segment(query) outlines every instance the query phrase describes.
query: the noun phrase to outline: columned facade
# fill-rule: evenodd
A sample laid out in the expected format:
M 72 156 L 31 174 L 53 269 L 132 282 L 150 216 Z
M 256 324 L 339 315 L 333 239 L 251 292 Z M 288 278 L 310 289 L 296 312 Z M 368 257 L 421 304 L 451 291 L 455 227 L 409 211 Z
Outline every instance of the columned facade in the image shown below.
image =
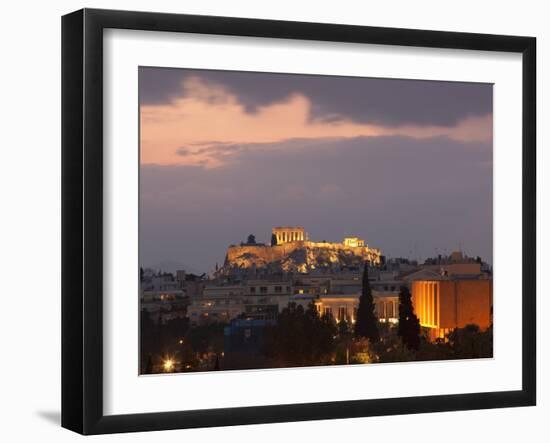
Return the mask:
M 464 278 L 458 279 L 424 280 L 412 281 L 412 300 L 415 313 L 419 319 L 421 327 L 429 328 L 431 338 L 445 338 L 446 334 L 456 328 L 463 328 L 470 324 L 475 324 L 482 330 L 486 330 L 492 323 L 492 280 L 476 278 L 468 279 Z
M 272 229 L 272 234 L 276 235 L 277 243 L 278 245 L 293 242 L 306 240 L 306 235 L 305 231 L 303 227 L 276 227 Z

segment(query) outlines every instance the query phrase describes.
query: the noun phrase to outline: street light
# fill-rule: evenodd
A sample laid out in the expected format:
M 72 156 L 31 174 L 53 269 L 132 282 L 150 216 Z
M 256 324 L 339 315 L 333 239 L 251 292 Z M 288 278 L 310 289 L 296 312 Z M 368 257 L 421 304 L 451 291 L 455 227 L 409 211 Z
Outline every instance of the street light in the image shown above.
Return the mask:
M 174 368 L 175 364 L 173 359 L 169 358 L 168 358 L 163 361 L 163 368 L 165 372 L 172 372 L 172 371 Z

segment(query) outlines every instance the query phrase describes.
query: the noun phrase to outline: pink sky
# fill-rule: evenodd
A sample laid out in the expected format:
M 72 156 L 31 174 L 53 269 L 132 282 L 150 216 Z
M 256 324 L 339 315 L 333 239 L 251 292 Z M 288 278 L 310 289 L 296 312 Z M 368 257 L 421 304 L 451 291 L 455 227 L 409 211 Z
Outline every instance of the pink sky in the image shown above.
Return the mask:
M 272 225 L 303 225 L 313 240 L 341 241 L 344 236 L 358 236 L 390 257 L 424 258 L 451 251 L 461 245 L 468 254 L 492 261 L 492 85 L 487 84 L 181 69 L 143 67 L 140 71 L 140 260 L 143 265 L 167 270 L 184 269 L 197 273 L 208 272 L 224 260 L 226 245 L 237 244 L 253 233 L 258 241 L 269 242 Z
M 197 77 L 190 77 L 182 80 L 181 95 L 167 103 L 155 104 L 141 104 L 141 163 L 146 164 L 171 165 L 202 165 L 206 167 L 222 167 L 225 161 L 218 151 L 207 152 L 202 148 L 222 143 L 233 144 L 252 144 L 254 149 L 261 149 L 261 143 L 282 142 L 289 139 L 351 138 L 361 136 L 402 136 L 420 139 L 440 136 L 463 142 L 484 142 L 492 140 L 492 115 L 467 116 L 450 126 L 408 124 L 393 126 L 359 123 L 348 118 L 329 121 L 314 120 L 310 119 L 312 104 L 309 98 L 299 93 L 293 93 L 283 100 L 262 106 L 254 113 L 247 112 L 236 96 L 221 85 L 208 84 Z M 188 155 L 181 156 L 177 153 L 183 147 Z

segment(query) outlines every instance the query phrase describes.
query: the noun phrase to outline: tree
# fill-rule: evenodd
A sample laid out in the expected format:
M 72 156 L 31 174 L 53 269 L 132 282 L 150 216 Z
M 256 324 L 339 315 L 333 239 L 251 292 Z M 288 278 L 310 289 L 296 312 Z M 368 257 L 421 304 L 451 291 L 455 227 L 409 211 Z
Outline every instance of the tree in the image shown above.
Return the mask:
M 343 317 L 338 323 L 337 327 L 338 335 L 336 354 L 336 364 L 349 364 L 350 360 L 350 351 L 353 344 L 353 331 L 351 328 L 351 324 Z
M 210 352 L 218 354 L 223 352 L 224 328 L 226 324 L 220 323 L 212 323 L 201 325 L 188 329 L 184 339 L 187 344 L 196 352 L 200 354 L 204 354 Z
M 305 310 L 302 306 L 291 302 L 278 316 L 277 324 L 267 330 L 265 350 L 266 356 L 275 360 L 277 365 L 283 367 L 313 365 L 330 363 L 335 347 L 334 337 L 337 332 L 336 327 L 332 319 L 327 316 L 320 317 L 315 306 L 312 302 Z
M 410 292 L 406 286 L 402 286 L 399 295 L 399 314 L 398 335 L 400 336 L 403 343 L 408 349 L 414 350 L 418 350 L 420 345 L 420 323 L 418 317 L 415 315 Z
M 469 324 L 462 328 L 455 328 L 448 336 L 449 341 L 453 354 L 453 358 L 491 358 L 493 355 L 493 332 L 491 327 L 482 332 L 477 324 Z
M 358 338 L 362 337 L 369 339 L 370 342 L 377 342 L 379 339 L 378 320 L 374 312 L 375 307 L 368 277 L 368 263 L 365 261 L 362 282 L 362 292 L 359 300 L 359 304 L 357 312 L 357 317 L 355 325 L 355 336 Z
M 347 322 L 345 318 L 342 318 L 338 324 L 338 333 L 341 337 L 346 336 L 348 335 L 350 331 L 349 327 L 349 323 Z
M 145 374 L 152 374 L 153 372 L 153 362 L 152 357 L 149 353 L 147 360 L 147 362 L 145 368 L 143 372 Z
M 273 246 L 277 245 L 277 238 L 275 234 L 273 233 L 271 237 L 271 246 Z
M 255 236 L 253 234 L 249 234 L 247 240 L 247 244 L 254 244 L 256 243 Z
M 143 367 L 146 363 L 146 356 L 149 354 L 154 354 L 159 351 L 161 338 L 160 333 L 161 332 L 158 324 L 154 322 L 149 313 L 146 309 L 142 308 L 140 311 L 140 351 Z

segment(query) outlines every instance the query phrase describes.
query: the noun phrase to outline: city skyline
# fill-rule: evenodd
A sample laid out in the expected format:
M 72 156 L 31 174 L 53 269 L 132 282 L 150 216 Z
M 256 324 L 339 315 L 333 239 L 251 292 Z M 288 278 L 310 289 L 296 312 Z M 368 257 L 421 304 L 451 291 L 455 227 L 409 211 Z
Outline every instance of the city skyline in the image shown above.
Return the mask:
M 346 236 L 358 236 L 387 255 L 423 259 L 458 249 L 492 264 L 492 85 L 484 84 L 190 70 L 140 67 L 140 153 L 141 158 L 140 207 L 140 264 L 173 271 L 172 265 L 194 272 L 208 272 L 224 260 L 225 248 L 254 234 L 258 241 L 268 242 L 272 225 L 305 225 L 316 240 L 340 241 Z

